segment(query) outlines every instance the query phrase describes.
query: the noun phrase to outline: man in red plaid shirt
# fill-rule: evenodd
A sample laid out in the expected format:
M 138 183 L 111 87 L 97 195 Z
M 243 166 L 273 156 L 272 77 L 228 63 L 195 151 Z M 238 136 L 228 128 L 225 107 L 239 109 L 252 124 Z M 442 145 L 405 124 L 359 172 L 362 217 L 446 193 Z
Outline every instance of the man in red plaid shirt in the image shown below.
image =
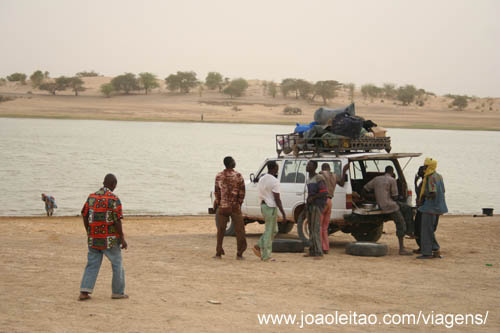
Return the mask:
M 237 241 L 237 260 L 243 259 L 243 252 L 247 249 L 247 244 L 245 236 L 245 227 L 241 211 L 241 206 L 244 200 L 245 194 L 245 184 L 242 175 L 234 170 L 236 163 L 232 157 L 228 156 L 224 158 L 225 170 L 217 174 L 215 181 L 215 197 L 214 208 L 216 211 L 218 224 L 217 229 L 217 241 L 216 254 L 214 258 L 220 259 L 224 252 L 222 245 L 225 231 L 230 217 L 235 230 Z

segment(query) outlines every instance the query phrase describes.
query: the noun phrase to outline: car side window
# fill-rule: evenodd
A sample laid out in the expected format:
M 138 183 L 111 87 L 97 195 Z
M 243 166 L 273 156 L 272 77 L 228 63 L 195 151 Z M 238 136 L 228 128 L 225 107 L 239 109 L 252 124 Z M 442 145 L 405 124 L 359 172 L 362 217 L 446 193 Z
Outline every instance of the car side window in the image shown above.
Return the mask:
M 306 170 L 306 166 L 308 162 L 307 160 L 302 160 L 304 161 L 300 161 L 300 164 L 297 172 L 297 176 L 296 183 L 299 183 L 304 184 L 306 180 L 306 176 L 307 174 Z
M 364 161 L 354 161 L 351 163 L 350 174 L 350 178 L 353 180 L 363 180 L 363 174 L 362 170 L 361 165 L 363 162 Z
M 297 172 L 299 161 L 295 160 L 287 160 L 285 162 L 281 176 L 281 183 L 295 183 L 296 181 L 297 176 Z
M 318 161 L 318 167 L 317 172 L 321 171 L 322 169 L 322 165 L 324 164 L 328 164 L 331 172 L 336 174 L 337 178 L 341 177 L 342 171 L 342 166 L 341 161 L 337 160 L 333 160 L 335 161 Z
M 255 182 L 258 182 L 258 179 L 267 173 L 267 165 L 264 165 L 259 171 L 257 177 L 256 176 Z M 283 166 L 282 160 L 274 160 L 278 165 L 279 169 L 278 174 L 282 172 L 282 164 Z
M 397 169 L 394 164 L 395 163 L 391 160 L 368 160 L 364 162 L 366 173 L 369 177 L 369 175 L 382 174 L 385 172 L 385 168 L 388 166 L 392 166 L 394 168 L 396 175 L 397 179 Z

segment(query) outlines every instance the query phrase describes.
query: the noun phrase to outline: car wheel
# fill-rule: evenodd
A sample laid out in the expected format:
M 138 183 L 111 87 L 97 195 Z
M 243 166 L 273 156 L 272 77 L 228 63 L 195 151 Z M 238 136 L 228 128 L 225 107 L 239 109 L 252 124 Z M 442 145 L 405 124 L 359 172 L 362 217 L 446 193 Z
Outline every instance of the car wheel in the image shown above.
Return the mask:
M 388 248 L 386 244 L 381 244 L 370 242 L 353 242 L 347 244 L 345 250 L 347 254 L 359 256 L 368 256 L 377 257 L 384 256 L 388 253 Z
M 304 208 L 304 210 L 302 210 L 297 219 L 297 231 L 299 238 L 303 241 L 304 241 L 306 246 L 310 246 L 310 230 L 309 226 L 310 226 L 309 222 L 307 219 L 307 212 Z
M 226 227 L 226 230 L 224 234 L 226 236 L 235 236 L 235 230 L 233 222 L 231 217 L 230 217 Z M 216 210 L 215 215 L 215 220 L 216 228 L 218 228 L 219 222 L 218 223 L 219 217 Z
M 293 222 L 286 221 L 288 222 L 284 222 L 280 223 L 280 222 L 277 223 L 278 227 L 278 233 L 281 234 L 286 234 L 290 232 L 293 228 L 294 224 Z
M 353 237 L 358 241 L 363 242 L 375 242 L 379 240 L 383 232 L 383 223 L 379 225 L 364 223 L 366 224 L 362 224 L 353 231 L 352 232 Z
M 304 252 L 304 243 L 302 240 L 292 239 L 274 239 L 272 245 L 272 252 L 285 252 L 300 253 Z

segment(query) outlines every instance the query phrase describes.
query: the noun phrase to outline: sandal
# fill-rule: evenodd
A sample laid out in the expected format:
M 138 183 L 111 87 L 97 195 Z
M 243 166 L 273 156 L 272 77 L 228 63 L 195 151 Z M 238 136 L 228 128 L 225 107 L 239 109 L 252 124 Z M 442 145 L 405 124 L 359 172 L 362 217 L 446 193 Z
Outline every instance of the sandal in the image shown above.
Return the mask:
M 276 259 L 272 258 L 267 258 L 269 259 L 264 259 L 261 261 L 266 262 L 276 262 Z
M 126 294 L 112 294 L 112 297 L 110 298 L 115 299 L 127 299 L 130 297 Z
M 257 257 L 261 258 L 261 252 L 259 247 L 255 246 L 252 249 L 252 250 Z
M 85 301 L 91 299 L 91 296 L 88 294 L 84 296 L 82 295 L 80 295 L 78 299 L 80 301 Z
M 405 255 L 407 256 L 412 255 L 412 252 L 405 250 L 400 250 L 399 253 L 399 255 Z
M 416 259 L 431 259 L 435 258 L 431 255 L 423 255 L 416 257 Z

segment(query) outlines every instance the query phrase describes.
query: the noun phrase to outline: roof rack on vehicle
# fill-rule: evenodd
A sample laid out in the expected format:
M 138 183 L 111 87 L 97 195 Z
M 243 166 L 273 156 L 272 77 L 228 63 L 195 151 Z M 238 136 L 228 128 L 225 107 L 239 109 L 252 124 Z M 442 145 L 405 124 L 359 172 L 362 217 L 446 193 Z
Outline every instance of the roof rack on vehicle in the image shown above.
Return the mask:
M 279 158 L 282 153 L 286 155 L 293 154 L 296 156 L 310 154 L 319 156 L 323 153 L 332 153 L 336 155 L 360 152 L 370 152 L 376 150 L 385 150 L 388 154 L 391 150 L 391 142 L 390 137 L 361 137 L 356 139 L 352 139 L 348 137 L 336 135 L 332 135 L 331 137 L 306 139 L 295 133 L 289 134 L 276 134 L 276 151 Z

